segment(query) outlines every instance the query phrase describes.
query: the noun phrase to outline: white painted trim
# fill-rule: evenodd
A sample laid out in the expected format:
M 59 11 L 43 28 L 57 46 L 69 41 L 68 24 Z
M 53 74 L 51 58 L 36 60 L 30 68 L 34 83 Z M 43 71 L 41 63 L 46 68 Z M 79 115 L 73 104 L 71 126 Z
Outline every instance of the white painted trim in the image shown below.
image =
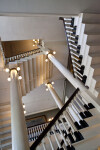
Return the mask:
M 28 13 L 0 13 L 0 16 L 4 16 L 13 17 L 36 17 L 34 16 L 38 17 L 41 16 L 54 17 L 52 16 L 57 17 L 72 17 L 73 16 L 74 17 L 78 15 L 79 14 L 74 15 L 76 14 L 67 14 L 69 15 L 65 14 L 42 14 Z
M 39 111 L 37 111 L 33 113 L 28 113 L 24 116 L 28 116 L 36 114 L 41 113 L 52 110 L 59 108 L 57 107 L 52 107 L 52 108 Z

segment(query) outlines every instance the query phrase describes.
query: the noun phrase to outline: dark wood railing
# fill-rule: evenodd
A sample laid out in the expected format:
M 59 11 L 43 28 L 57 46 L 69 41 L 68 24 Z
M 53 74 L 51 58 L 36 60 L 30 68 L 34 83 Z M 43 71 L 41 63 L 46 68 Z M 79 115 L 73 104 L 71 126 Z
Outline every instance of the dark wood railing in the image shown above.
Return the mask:
M 42 52 L 40 49 L 41 48 L 36 48 L 38 49 L 35 49 L 21 53 L 14 56 L 8 57 L 10 58 L 5 58 L 6 62 L 7 63 L 12 62 L 16 60 L 20 60 L 22 58 L 28 57 L 34 54 L 36 54 Z
M 55 123 L 58 119 L 59 117 L 63 112 L 66 108 L 71 102 L 77 93 L 78 93 L 79 89 L 78 87 L 69 99 L 61 109 L 54 118 L 45 129 L 35 142 L 34 142 L 30 148 L 30 150 L 35 150 L 38 145 L 39 145 L 42 140 L 46 135 L 48 132 L 48 130 L 49 132 L 51 128 Z

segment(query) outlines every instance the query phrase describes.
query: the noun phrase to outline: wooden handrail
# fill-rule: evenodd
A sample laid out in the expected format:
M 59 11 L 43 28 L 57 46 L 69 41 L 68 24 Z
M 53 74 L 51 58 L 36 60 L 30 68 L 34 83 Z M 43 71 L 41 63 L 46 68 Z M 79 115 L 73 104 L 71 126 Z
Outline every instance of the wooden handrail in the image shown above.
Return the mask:
M 38 48 L 36 49 L 31 50 L 24 52 L 23 52 L 19 54 L 12 56 L 10 57 L 16 57 L 18 55 L 22 55 L 27 53 L 34 52 L 38 50 L 40 50 L 40 48 Z M 10 58 L 9 56 L 8 58 Z
M 6 63 L 8 63 L 17 60 L 21 59 L 21 57 L 23 58 L 28 57 L 33 54 L 31 54 L 33 52 L 34 54 L 42 52 L 40 49 L 40 48 L 37 48 L 38 49 L 30 50 L 31 51 L 24 52 L 14 56 L 15 56 L 9 57 L 8 58 L 5 58 L 6 61 Z M 24 55 L 29 55 L 29 56 L 24 56 Z M 23 55 L 21 56 L 21 55 Z M 23 57 L 22 56 L 23 56 Z M 10 60 L 11 59 L 11 60 Z
M 69 99 L 65 104 L 56 115 L 54 118 L 48 125 L 45 129 L 40 135 L 36 141 L 34 142 L 30 148 L 30 150 L 35 150 L 35 149 L 42 140 L 46 135 L 48 132 L 48 130 L 49 132 L 51 128 L 55 123 L 58 119 L 59 117 L 70 103 L 78 92 L 79 90 L 79 89 L 78 87 Z

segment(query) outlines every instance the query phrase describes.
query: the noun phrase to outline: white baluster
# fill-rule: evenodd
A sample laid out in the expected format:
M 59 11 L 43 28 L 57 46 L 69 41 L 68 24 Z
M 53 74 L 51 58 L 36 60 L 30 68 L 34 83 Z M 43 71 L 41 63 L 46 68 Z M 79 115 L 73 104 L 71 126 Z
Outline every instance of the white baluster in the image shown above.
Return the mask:
M 77 50 L 71 47 L 70 46 L 70 50 L 72 50 L 76 52 L 77 52 Z
M 47 135 L 51 148 L 51 150 L 55 150 L 54 149 L 51 139 L 49 132 Z
M 63 126 L 67 133 L 68 135 L 70 133 L 65 124 L 63 121 L 62 117 L 60 117 L 61 123 L 62 121 Z M 72 135 L 74 139 L 75 141 L 76 139 L 76 138 L 74 134 L 72 134 Z
M 73 19 L 71 18 L 64 18 L 65 22 L 67 19 L 67 21 L 71 21 Z
M 74 55 L 79 58 L 79 55 L 74 53 L 72 51 L 70 52 L 73 56 Z
M 71 61 L 79 67 L 81 67 L 81 65 L 75 61 L 73 60 Z
M 70 105 L 71 107 L 77 115 L 80 120 L 82 120 L 82 118 L 79 114 L 79 113 L 73 104 L 71 103 Z
M 83 112 L 87 110 L 79 104 L 81 103 L 78 102 L 78 100 L 74 100 L 75 102 L 80 108 Z
M 59 126 L 58 120 L 56 123 L 57 128 L 58 128 L 63 139 L 66 147 L 67 145 L 68 147 L 69 142 L 68 144 L 68 140 L 67 142 Z
M 73 34 L 73 32 L 72 31 L 68 31 L 66 30 L 67 33 Z
M 69 26 L 65 26 L 66 29 L 70 29 L 73 30 L 74 28 Z
M 46 150 L 45 142 L 43 138 L 42 143 L 43 149 Z
M 69 126 L 70 128 L 71 126 L 72 131 L 75 132 L 77 130 L 73 122 L 68 113 L 69 112 L 64 111 L 63 114 Z M 67 114 L 67 115 L 66 116 L 66 114 Z
M 69 43 L 69 45 L 74 47 L 77 48 L 77 45 L 75 45 L 71 43 Z
M 61 148 L 61 145 L 56 134 L 55 129 L 53 129 L 54 127 L 52 129 L 52 130 L 54 134 L 55 138 L 56 141 L 59 148 Z
M 69 110 L 71 114 L 75 120 L 76 121 L 80 124 L 80 121 L 79 123 L 80 119 L 72 107 L 69 107 Z M 70 106 L 71 106 L 71 105 L 70 104 Z
M 75 120 L 70 111 L 69 112 L 69 107 L 67 107 L 66 110 L 68 113 L 74 124 Z
M 77 61 L 79 61 L 79 59 L 72 55 L 71 54 L 71 58 Z

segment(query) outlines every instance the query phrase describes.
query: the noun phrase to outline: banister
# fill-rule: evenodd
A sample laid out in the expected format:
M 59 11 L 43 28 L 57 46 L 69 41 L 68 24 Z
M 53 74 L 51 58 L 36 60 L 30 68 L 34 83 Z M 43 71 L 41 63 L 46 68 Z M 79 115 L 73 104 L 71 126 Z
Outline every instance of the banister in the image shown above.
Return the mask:
M 72 100 L 78 92 L 79 90 L 79 89 L 78 87 L 69 99 L 65 104 L 56 115 L 54 118 L 45 129 L 38 138 L 32 145 L 30 148 L 30 150 L 35 150 L 35 149 L 41 141 L 46 135 L 47 133 L 55 123 L 59 117 L 63 112 Z
M 5 58 L 6 59 L 6 63 L 7 63 L 11 61 L 18 60 L 22 58 L 31 56 L 33 54 L 40 53 L 41 52 L 40 48 L 39 48 L 25 52 L 19 54 L 11 57 Z
M 79 69 L 77 69 L 77 65 L 74 63 L 72 62 L 74 61 L 81 66 L 82 64 L 83 57 L 84 56 L 80 55 L 80 50 L 81 46 L 79 45 L 78 44 L 78 40 L 79 36 L 77 35 L 76 34 L 76 30 L 77 26 L 74 26 L 74 22 L 75 18 L 65 18 L 61 17 L 58 19 L 63 21 L 63 22 L 66 36 L 69 53 L 68 62 L 68 69 L 72 72 L 73 76 L 77 78 L 83 82 L 85 85 L 87 78 L 88 77 L 84 77 L 83 73 L 84 74 L 85 67 L 81 67 L 80 72 Z M 75 71 L 77 70 L 77 72 Z
M 73 69 L 73 64 L 72 66 L 73 63 L 72 62 L 70 50 L 69 43 L 68 45 L 67 43 L 69 52 L 68 63 L 68 67 L 69 65 L 68 69 L 71 70 L 72 70 L 73 76 L 75 77 Z M 59 20 L 62 20 L 64 25 L 64 29 L 65 28 L 64 19 L 63 17 L 60 17 Z M 68 44 L 68 37 L 66 32 L 66 38 Z

